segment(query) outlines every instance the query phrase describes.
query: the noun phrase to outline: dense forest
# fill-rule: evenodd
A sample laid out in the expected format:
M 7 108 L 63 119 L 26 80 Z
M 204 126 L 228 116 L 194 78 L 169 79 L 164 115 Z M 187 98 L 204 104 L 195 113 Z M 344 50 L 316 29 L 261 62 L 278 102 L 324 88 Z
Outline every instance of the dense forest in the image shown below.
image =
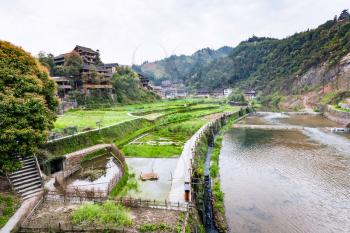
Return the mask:
M 254 37 L 242 42 L 234 48 L 225 47 L 216 51 L 208 49 L 201 50 L 190 56 L 172 56 L 163 60 L 150 63 L 146 63 L 136 67 L 139 71 L 151 77 L 156 84 L 161 80 L 169 79 L 183 82 L 189 89 L 206 88 L 212 89 L 230 86 L 234 86 L 244 88 L 253 88 L 263 93 L 292 93 L 297 91 L 289 84 L 302 75 L 311 68 L 321 64 L 326 64 L 329 69 L 338 63 L 350 50 L 350 23 L 348 10 L 344 10 L 340 16 L 326 22 L 315 29 L 309 29 L 306 31 L 298 33 L 283 39 L 278 39 L 252 36 Z

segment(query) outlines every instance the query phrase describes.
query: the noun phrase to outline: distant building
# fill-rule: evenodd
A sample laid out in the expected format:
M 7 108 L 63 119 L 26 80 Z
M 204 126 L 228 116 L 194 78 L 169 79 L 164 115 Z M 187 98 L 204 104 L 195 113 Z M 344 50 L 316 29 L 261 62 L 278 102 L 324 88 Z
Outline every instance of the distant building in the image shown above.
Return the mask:
M 164 97 L 163 88 L 160 86 L 151 86 L 152 90 L 157 94 L 162 97 Z
M 73 89 L 72 84 L 72 80 L 70 78 L 62 77 L 52 77 L 53 80 L 57 83 L 58 91 L 58 96 L 62 99 L 64 99 L 69 92 Z
M 82 57 L 84 64 L 88 64 L 89 65 L 93 64 L 97 64 L 98 51 L 95 51 L 90 48 L 85 47 L 77 45 L 76 46 L 76 47 L 72 50 L 76 52 Z
M 54 64 L 57 66 L 63 66 L 65 61 L 65 57 L 70 53 L 65 53 L 67 54 L 62 54 L 55 57 L 54 58 Z
M 226 97 L 229 97 L 232 92 L 232 88 L 225 88 L 223 89 L 224 97 L 228 98 Z
M 211 92 L 211 96 L 215 98 L 223 98 L 224 96 L 224 89 L 215 89 Z
M 168 87 L 170 88 L 166 88 L 164 91 L 164 94 L 165 98 L 169 99 L 176 98 L 177 96 L 177 90 L 176 88 Z
M 139 73 L 138 74 L 139 78 L 142 86 L 143 87 L 147 89 L 151 89 L 151 86 L 149 84 L 150 81 L 149 78 Z
M 176 97 L 179 98 L 183 98 L 187 97 L 187 93 L 185 89 L 183 89 L 179 88 L 178 90 L 177 88 L 177 93 Z
M 116 71 L 117 67 L 119 67 L 119 64 L 117 63 L 107 63 L 109 64 L 105 64 L 104 63 L 103 68 L 108 71 L 108 73 L 114 74 Z
M 244 96 L 247 101 L 250 101 L 256 98 L 256 91 L 254 90 L 247 90 L 244 92 Z
M 83 61 L 83 67 L 81 68 L 79 77 L 75 77 L 74 79 L 70 78 L 59 77 L 54 79 L 58 85 L 60 91 L 62 89 L 60 97 L 63 98 L 69 92 L 68 89 L 76 89 L 88 94 L 93 90 L 106 90 L 111 93 L 112 89 L 111 78 L 116 69 L 120 65 L 117 63 L 101 64 L 98 58 L 99 52 L 83 46 L 76 45 L 73 51 L 79 54 Z M 66 57 L 71 53 L 66 53 L 54 57 L 54 62 L 56 66 L 64 66 Z
M 208 98 L 210 95 L 209 90 L 205 88 L 201 88 L 203 89 L 198 89 L 196 95 L 197 97 L 201 97 Z

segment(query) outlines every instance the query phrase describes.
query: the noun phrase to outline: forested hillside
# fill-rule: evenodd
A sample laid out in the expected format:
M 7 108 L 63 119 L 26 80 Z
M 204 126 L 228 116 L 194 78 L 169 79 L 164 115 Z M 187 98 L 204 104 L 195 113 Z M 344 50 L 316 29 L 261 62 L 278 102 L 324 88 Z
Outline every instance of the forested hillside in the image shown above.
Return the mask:
M 297 33 L 284 39 L 262 38 L 254 36 L 235 47 L 227 57 L 223 55 L 212 59 L 207 59 L 205 63 L 196 56 L 198 52 L 191 56 L 180 56 L 172 57 L 153 63 L 143 64 L 140 68 L 146 75 L 150 75 L 154 80 L 169 79 L 177 80 L 180 79 L 189 87 L 199 88 L 203 87 L 213 89 L 228 86 L 234 86 L 244 88 L 252 88 L 257 90 L 263 95 L 276 93 L 285 95 L 300 94 L 301 91 L 309 91 L 321 83 L 324 84 L 332 80 L 328 76 L 327 79 L 311 83 L 306 82 L 304 86 L 296 85 L 291 85 L 299 82 L 301 77 L 305 74 L 312 68 L 322 67 L 323 74 L 337 66 L 342 58 L 350 52 L 350 23 L 348 10 L 344 10 L 340 16 L 326 22 L 315 29 L 311 29 L 303 32 Z M 190 68 L 186 66 L 186 62 L 182 61 L 191 59 L 191 64 L 197 64 Z M 319 79 L 323 79 L 323 75 L 319 75 Z
M 188 77 L 198 72 L 199 67 L 203 67 L 208 65 L 215 60 L 220 59 L 227 56 L 232 52 L 232 47 L 225 46 L 217 50 L 213 50 L 209 48 L 205 48 L 200 50 L 189 56 L 182 55 L 178 56 L 174 55 L 159 61 L 148 63 L 147 61 L 140 66 L 133 66 L 133 69 L 144 74 L 152 79 L 153 83 L 157 85 L 161 84 L 161 81 L 167 80 L 171 80 L 175 82 L 185 82 L 188 86 L 192 86 Z

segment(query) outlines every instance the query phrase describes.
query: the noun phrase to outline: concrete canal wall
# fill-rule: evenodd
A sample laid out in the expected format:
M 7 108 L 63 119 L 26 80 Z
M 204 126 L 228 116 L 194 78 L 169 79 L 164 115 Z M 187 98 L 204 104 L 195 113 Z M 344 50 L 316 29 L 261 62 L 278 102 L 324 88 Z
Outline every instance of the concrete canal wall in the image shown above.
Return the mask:
M 325 116 L 329 119 L 336 122 L 341 124 L 345 127 L 350 127 L 350 112 L 340 111 L 336 109 L 332 106 L 328 105 L 325 110 L 324 112 L 324 116 Z

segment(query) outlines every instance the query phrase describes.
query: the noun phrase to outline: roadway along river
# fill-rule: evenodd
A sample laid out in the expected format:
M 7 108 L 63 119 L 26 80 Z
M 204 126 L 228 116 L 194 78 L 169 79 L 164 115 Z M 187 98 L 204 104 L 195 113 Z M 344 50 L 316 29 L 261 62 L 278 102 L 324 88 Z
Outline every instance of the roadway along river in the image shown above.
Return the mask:
M 225 134 L 220 159 L 220 175 L 225 198 L 226 215 L 232 232 L 270 232 L 297 233 L 350 232 L 350 141 L 348 136 L 336 135 L 321 127 L 334 126 L 336 125 L 319 116 L 288 116 L 281 114 L 269 114 L 260 116 L 253 116 L 243 120 L 242 124 L 258 124 L 295 125 L 304 126 L 305 130 L 273 130 L 234 128 Z

